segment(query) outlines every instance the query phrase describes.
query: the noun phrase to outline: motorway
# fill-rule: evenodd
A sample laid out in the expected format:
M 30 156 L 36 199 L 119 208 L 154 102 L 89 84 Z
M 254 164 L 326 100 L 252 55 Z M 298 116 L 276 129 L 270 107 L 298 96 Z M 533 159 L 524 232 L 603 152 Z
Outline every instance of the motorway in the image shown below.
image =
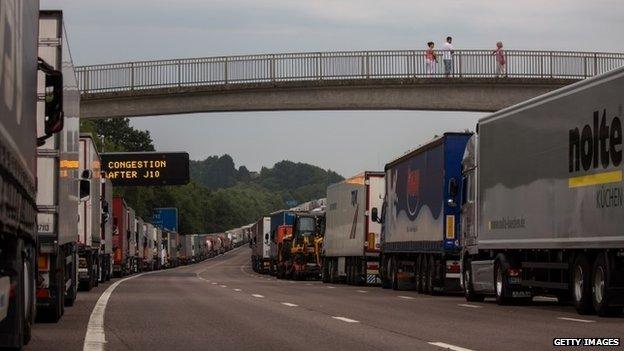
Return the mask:
M 377 287 L 360 287 L 326 284 L 316 281 L 284 281 L 254 273 L 249 266 L 250 249 L 242 247 L 224 255 L 193 265 L 135 276 L 122 281 L 118 279 L 79 295 L 74 307 L 66 308 L 65 316 L 56 324 L 36 324 L 28 350 L 316 350 L 516 350 L 550 350 L 555 337 L 609 337 L 624 338 L 624 318 L 603 318 L 577 315 L 573 307 L 542 299 L 529 306 L 498 306 L 492 299 L 482 303 L 468 303 L 460 296 L 430 297 L 407 291 L 384 290 Z M 98 323 L 99 317 L 104 320 L 103 329 Z

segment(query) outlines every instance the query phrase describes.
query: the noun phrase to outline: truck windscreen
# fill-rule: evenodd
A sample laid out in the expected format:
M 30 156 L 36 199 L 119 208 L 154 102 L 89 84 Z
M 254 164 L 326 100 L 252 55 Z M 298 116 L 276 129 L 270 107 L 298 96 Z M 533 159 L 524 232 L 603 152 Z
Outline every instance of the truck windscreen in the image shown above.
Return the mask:
M 316 228 L 316 222 L 314 218 L 310 217 L 301 217 L 298 222 L 297 229 L 298 232 L 305 235 L 306 234 L 312 234 L 315 232 Z

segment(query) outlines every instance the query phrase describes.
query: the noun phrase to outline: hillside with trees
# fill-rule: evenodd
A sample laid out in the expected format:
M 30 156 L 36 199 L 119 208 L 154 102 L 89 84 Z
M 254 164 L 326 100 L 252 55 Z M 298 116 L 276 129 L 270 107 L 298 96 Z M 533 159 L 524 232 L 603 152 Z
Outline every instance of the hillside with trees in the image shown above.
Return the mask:
M 244 166 L 236 167 L 231 155 L 226 154 L 221 156 L 211 156 L 201 161 L 190 161 L 191 183 L 182 186 L 144 187 L 115 187 L 115 194 L 123 196 L 140 217 L 147 219 L 151 218 L 153 208 L 162 207 L 177 207 L 179 212 L 180 233 L 201 233 L 222 231 L 253 222 L 263 215 L 279 209 L 288 207 L 287 204 L 300 203 L 325 196 L 327 186 L 343 179 L 339 174 L 309 164 L 286 161 L 277 162 L 272 168 L 263 167 L 259 172 L 251 172 Z M 149 131 L 135 130 L 129 123 L 129 118 L 86 120 L 81 122 L 81 132 L 91 133 L 96 141 L 98 150 L 108 152 L 131 151 L 155 151 L 154 145 Z

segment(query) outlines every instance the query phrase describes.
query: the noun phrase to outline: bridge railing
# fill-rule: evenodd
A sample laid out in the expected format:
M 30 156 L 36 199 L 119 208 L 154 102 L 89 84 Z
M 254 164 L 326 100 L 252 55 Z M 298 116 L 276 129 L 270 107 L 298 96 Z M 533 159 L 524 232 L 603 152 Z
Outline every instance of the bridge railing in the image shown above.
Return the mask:
M 252 83 L 296 81 L 316 81 L 342 79 L 419 78 L 444 78 L 445 74 L 442 51 L 436 51 L 439 60 L 431 67 L 427 67 L 424 50 L 396 50 L 386 51 L 319 52 L 249 55 L 178 59 L 107 64 L 76 67 L 81 92 L 86 93 L 128 91 L 161 88 L 243 84 Z M 603 73 L 624 65 L 624 53 L 506 50 L 506 67 L 504 76 L 523 78 L 558 78 L 581 79 Z M 497 78 L 499 74 L 496 60 L 492 50 L 455 50 L 452 56 L 453 65 L 452 78 Z

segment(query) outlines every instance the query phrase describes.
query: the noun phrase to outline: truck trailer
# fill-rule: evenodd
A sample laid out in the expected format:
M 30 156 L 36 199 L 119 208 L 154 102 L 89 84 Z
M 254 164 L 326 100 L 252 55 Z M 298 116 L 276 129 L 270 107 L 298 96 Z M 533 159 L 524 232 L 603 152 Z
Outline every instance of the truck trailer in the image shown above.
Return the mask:
M 99 284 L 101 268 L 100 264 L 101 234 L 101 174 L 101 160 L 94 141 L 90 134 L 81 134 L 79 141 L 79 168 L 81 176 L 81 181 L 89 183 L 89 196 L 82 198 L 79 204 L 78 211 L 78 253 L 79 261 L 78 268 L 79 287 L 83 290 L 88 291 Z
M 64 124 L 64 130 L 45 141 L 37 150 L 37 218 L 38 250 L 37 308 L 39 321 L 57 322 L 63 314 L 65 305 L 71 306 L 76 299 L 77 283 L 77 215 L 79 197 L 89 196 L 89 188 L 81 196 L 79 188 L 80 183 L 78 145 L 79 113 L 79 95 L 75 73 L 63 25 L 63 16 L 61 11 L 41 11 L 39 17 L 39 57 L 62 72 Z M 38 102 L 38 118 L 43 119 L 46 107 L 44 102 Z M 38 89 L 40 97 L 44 95 L 44 79 L 40 79 Z
M 536 293 L 553 295 L 564 301 L 571 299 L 580 314 L 597 312 L 600 316 L 621 313 L 624 305 L 624 209 L 622 175 L 622 107 L 624 103 L 624 69 L 620 68 L 607 73 L 566 87 L 508 108 L 481 119 L 478 123 L 478 134 L 471 139 L 463 159 L 462 234 L 462 274 L 464 291 L 468 301 L 481 300 L 487 295 L 494 295 L 500 304 L 530 300 Z
M 268 273 L 271 265 L 270 250 L 270 241 L 271 219 L 267 216 L 263 216 L 252 226 L 250 231 L 252 239 L 249 241 L 252 248 L 252 269 L 256 272 L 264 274 Z
M 381 251 L 381 271 L 382 287 L 397 289 L 415 289 L 422 293 L 434 294 L 459 289 L 460 267 L 459 263 L 460 253 L 459 228 L 460 224 L 459 187 L 461 179 L 461 162 L 466 145 L 472 133 L 446 133 L 389 163 L 385 167 L 385 198 L 382 210 Z M 378 220 L 378 208 L 372 208 L 373 220 Z
M 102 171 L 101 186 L 101 208 L 102 212 L 101 227 L 101 240 L 100 259 L 102 270 L 100 282 L 109 281 L 113 274 L 113 246 L 112 242 L 113 230 L 113 218 L 112 214 L 113 198 L 113 188 L 111 180 L 105 178 L 105 173 Z
M 113 273 L 115 277 L 120 277 L 130 274 L 131 260 L 128 254 L 129 252 L 129 236 L 128 207 L 123 197 L 118 196 L 114 196 L 113 201 Z
M 37 146 L 63 129 L 63 84 L 60 61 L 50 63 L 38 59 L 39 15 L 39 1 L 3 0 L 0 5 L 0 65 L 0 95 L 5 98 L 0 100 L 0 175 L 0 252 L 0 347 L 20 348 L 30 340 L 31 330 L 34 321 L 37 253 L 37 221 Z M 55 296 L 62 296 L 63 288 L 58 285 Z M 38 73 L 41 79 L 41 89 L 38 94 Z M 38 111 L 38 103 L 43 109 Z M 62 274 L 64 280 L 68 275 Z
M 372 220 L 371 213 L 372 208 L 381 208 L 385 192 L 384 173 L 367 171 L 336 184 L 330 185 L 327 189 L 327 198 L 326 227 L 323 245 L 323 281 L 334 283 L 342 281 L 352 285 L 375 284 L 381 283 L 379 276 L 380 239 L 381 225 Z

